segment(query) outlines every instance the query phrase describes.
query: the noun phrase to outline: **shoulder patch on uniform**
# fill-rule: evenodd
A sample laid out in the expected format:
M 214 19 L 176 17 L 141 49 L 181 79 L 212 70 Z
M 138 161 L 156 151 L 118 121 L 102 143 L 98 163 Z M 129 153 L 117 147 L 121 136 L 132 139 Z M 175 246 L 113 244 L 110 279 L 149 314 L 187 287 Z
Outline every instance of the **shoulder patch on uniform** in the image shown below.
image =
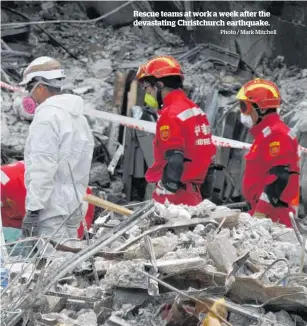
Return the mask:
M 168 125 L 163 125 L 161 126 L 160 127 L 160 136 L 161 140 L 165 141 L 169 139 L 170 135 L 170 126 Z
M 272 156 L 277 156 L 279 154 L 280 150 L 280 142 L 276 141 L 269 143 L 269 154 Z
M 271 128 L 269 127 L 265 127 L 262 131 L 262 132 L 264 136 L 265 137 L 266 137 L 271 134 Z

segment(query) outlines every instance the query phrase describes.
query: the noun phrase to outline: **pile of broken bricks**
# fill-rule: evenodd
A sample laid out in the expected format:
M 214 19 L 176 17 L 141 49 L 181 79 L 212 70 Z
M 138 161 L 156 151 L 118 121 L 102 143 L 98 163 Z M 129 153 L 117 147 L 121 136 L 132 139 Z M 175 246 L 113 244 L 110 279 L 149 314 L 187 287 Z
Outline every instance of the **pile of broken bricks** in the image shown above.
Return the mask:
M 96 231 L 89 245 L 84 242 L 77 242 L 73 245 L 59 245 L 52 259 L 29 276 L 21 273 L 17 283 L 12 282 L 2 298 L 1 317 L 6 319 L 7 325 L 14 325 L 8 311 L 14 312 L 20 319 L 26 316 L 41 325 L 202 325 L 212 304 L 221 298 L 225 298 L 225 325 L 306 325 L 307 305 L 307 259 L 294 231 L 267 219 L 256 219 L 245 213 L 214 204 L 206 200 L 195 208 L 155 204 L 151 201 L 141 203 L 134 211 L 115 205 L 96 220 Z M 12 306 L 13 298 L 16 305 Z

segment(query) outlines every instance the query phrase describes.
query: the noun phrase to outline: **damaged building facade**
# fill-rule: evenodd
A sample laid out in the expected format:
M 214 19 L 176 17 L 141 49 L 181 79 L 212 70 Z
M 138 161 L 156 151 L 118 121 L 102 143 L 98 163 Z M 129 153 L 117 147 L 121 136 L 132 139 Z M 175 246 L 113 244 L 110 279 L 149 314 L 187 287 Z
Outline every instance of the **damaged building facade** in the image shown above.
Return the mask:
M 90 179 L 94 194 L 103 200 L 96 202 L 95 220 L 89 232 L 90 241 L 76 241 L 60 245 L 41 267 L 41 251 L 26 259 L 22 257 L 20 240 L 1 244 L 8 258 L 5 268 L 9 271 L 9 284 L 1 293 L 1 323 L 11 326 L 25 323 L 37 325 L 207 325 L 211 313 L 223 325 L 307 325 L 307 289 L 306 230 L 298 224 L 291 230 L 268 220 L 258 220 L 238 209 L 244 206 L 241 185 L 246 149 L 219 147 L 215 160 L 219 169 L 215 170 L 210 201 L 206 200 L 196 209 L 182 207 L 154 205 L 150 202 L 152 185 L 145 184 L 144 173 L 153 160 L 152 145 L 153 134 L 120 120 L 112 120 L 115 115 L 152 123 L 156 120 L 150 113 L 144 113 L 144 93 L 134 79 L 138 66 L 155 55 L 169 54 L 177 58 L 183 66 L 185 74 L 184 86 L 191 99 L 206 112 L 215 136 L 251 143 L 251 137 L 240 121 L 235 95 L 244 82 L 255 77 L 263 77 L 273 80 L 280 88 L 283 101 L 280 112 L 283 119 L 297 135 L 301 146 L 307 148 L 307 44 L 301 40 L 307 39 L 307 2 L 186 2 L 182 1 L 152 2 L 47 2 L 1 2 L 1 156 L 2 164 L 23 160 L 23 151 L 32 117 L 22 110 L 22 91 L 17 85 L 23 70 L 33 58 L 45 55 L 53 56 L 62 62 L 67 76 L 63 90 L 84 97 L 86 104 L 86 115 L 93 131 L 95 146 Z M 216 28 L 186 26 L 171 28 L 133 26 L 133 10 L 145 12 L 154 11 L 176 12 L 185 11 L 269 11 L 271 28 L 279 31 L 276 35 L 222 35 Z M 307 154 L 301 153 L 301 216 L 307 215 Z M 214 312 L 212 304 L 225 297 L 224 311 Z M 90 114 L 95 110 L 112 114 L 102 119 Z M 29 20 L 33 22 L 63 20 L 59 23 L 26 25 Z M 48 245 L 48 240 L 41 238 L 44 247 Z M 17 26 L 5 25 L 15 22 L 22 23 Z

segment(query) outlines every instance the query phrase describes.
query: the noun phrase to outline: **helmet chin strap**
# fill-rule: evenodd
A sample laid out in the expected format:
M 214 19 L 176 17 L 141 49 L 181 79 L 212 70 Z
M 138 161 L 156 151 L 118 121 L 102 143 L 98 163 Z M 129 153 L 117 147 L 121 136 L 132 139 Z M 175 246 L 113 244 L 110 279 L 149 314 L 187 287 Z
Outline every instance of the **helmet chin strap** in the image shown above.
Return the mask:
M 256 124 L 258 124 L 262 121 L 263 117 L 261 114 L 260 110 L 258 109 L 256 109 L 257 115 L 258 113 L 258 118 L 256 122 Z
M 258 116 L 258 118 L 256 122 L 256 125 L 260 123 L 262 120 L 264 116 L 264 115 L 261 111 L 258 106 L 254 105 L 253 105 L 256 112 Z
M 156 84 L 157 90 L 157 95 L 158 109 L 161 109 L 163 104 L 162 93 L 162 89 L 163 87 L 159 84 L 158 83 Z

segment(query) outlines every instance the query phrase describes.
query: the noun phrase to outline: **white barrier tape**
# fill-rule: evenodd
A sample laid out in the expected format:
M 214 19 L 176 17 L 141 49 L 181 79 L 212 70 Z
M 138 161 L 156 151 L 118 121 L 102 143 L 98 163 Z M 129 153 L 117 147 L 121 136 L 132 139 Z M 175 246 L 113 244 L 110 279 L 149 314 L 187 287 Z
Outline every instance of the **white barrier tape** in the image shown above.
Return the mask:
M 129 128 L 131 128 L 147 132 L 155 135 L 156 129 L 156 123 L 142 120 L 138 120 L 133 118 L 119 115 L 102 111 L 94 110 L 90 110 L 85 113 L 86 115 L 103 119 L 114 123 L 118 123 Z M 221 137 L 216 136 L 212 136 L 213 142 L 216 146 L 230 148 L 243 149 L 245 150 L 250 148 L 251 144 L 246 143 Z M 301 146 L 299 151 L 307 153 L 307 149 Z
M 20 87 L 14 86 L 12 86 L 4 82 L 0 81 L 0 85 L 2 89 L 3 88 L 7 89 L 11 91 L 18 92 L 25 92 L 25 89 Z
M 114 123 L 118 123 L 129 128 L 140 130 L 150 133 L 155 134 L 156 129 L 156 125 L 154 122 L 150 122 L 136 119 L 124 116 L 114 114 L 102 111 L 94 110 L 89 110 L 84 114 L 91 116 L 96 117 L 107 120 Z M 251 144 L 216 136 L 212 136 L 213 142 L 216 146 L 230 148 L 245 149 L 249 149 L 251 146 Z M 4 82 L 0 81 L 1 88 L 5 88 L 12 91 L 21 92 L 25 92 L 25 89 L 20 87 L 12 86 Z M 307 153 L 307 148 L 299 146 L 300 153 Z

